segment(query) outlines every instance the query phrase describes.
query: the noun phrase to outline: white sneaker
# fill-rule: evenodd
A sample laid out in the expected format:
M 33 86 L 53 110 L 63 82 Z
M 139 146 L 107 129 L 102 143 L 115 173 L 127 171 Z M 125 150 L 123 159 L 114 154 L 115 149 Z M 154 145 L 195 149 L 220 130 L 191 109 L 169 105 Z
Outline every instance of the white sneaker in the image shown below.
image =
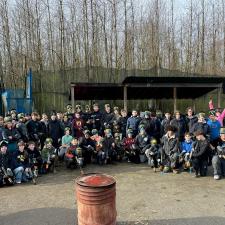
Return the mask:
M 214 180 L 219 180 L 220 178 L 220 176 L 218 175 L 214 175 Z

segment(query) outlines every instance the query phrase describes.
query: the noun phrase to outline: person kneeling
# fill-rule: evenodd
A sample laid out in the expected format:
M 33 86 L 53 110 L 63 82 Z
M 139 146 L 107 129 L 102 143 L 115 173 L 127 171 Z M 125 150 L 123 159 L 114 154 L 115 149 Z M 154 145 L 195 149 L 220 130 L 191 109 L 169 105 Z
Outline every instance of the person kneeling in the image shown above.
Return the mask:
M 199 173 L 200 175 L 201 176 L 206 176 L 207 174 L 208 162 L 208 158 L 210 151 L 210 146 L 209 142 L 205 137 L 203 134 L 203 131 L 199 130 L 195 132 L 196 141 L 193 143 L 193 147 L 191 155 L 192 160 L 193 164 L 193 167 L 195 171 L 195 177 L 199 177 Z
M 51 138 L 47 138 L 45 141 L 43 149 L 41 153 L 42 158 L 43 162 L 42 174 L 43 172 L 44 174 L 50 171 L 52 171 L 54 173 L 56 172 L 55 169 L 56 154 L 56 150 L 53 146 L 52 144 L 53 142 Z
M 222 127 L 220 130 L 220 141 L 218 147 L 217 145 L 217 150 L 216 154 L 213 158 L 212 160 L 212 164 L 214 171 L 214 178 L 215 180 L 219 180 L 220 178 L 225 176 L 225 127 Z
M 3 187 L 4 185 L 9 186 L 14 184 L 14 180 L 13 173 L 11 169 L 11 157 L 7 148 L 8 144 L 6 143 L 8 142 L 2 141 L 0 143 L 0 187 Z
M 148 159 L 148 165 L 152 167 L 154 170 L 155 173 L 157 168 L 158 168 L 159 150 L 159 146 L 157 144 L 157 140 L 153 138 L 148 146 L 146 147 L 145 154 Z
M 178 158 L 179 158 L 178 139 L 175 134 L 175 127 L 174 127 L 170 125 L 168 126 L 167 127 L 167 133 L 163 136 L 161 141 L 162 143 L 161 154 L 161 158 L 162 168 L 164 173 L 170 172 L 171 168 L 175 174 L 179 172 L 179 165 L 178 167 L 179 162 Z

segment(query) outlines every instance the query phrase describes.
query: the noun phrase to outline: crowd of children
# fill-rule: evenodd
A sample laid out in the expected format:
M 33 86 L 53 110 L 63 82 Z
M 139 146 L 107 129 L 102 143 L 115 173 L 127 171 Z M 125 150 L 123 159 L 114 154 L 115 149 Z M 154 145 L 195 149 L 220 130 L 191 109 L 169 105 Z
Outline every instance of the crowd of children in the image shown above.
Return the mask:
M 81 106 L 77 105 L 74 110 L 71 105 L 67 105 L 67 111 L 64 113 L 53 111 L 50 116 L 50 120 L 45 112 L 41 116 L 34 111 L 31 115 L 19 113 L 12 109 L 7 116 L 0 118 L 0 186 L 18 184 L 25 182 L 31 181 L 36 184 L 37 177 L 50 171 L 55 172 L 56 163 L 64 162 L 67 168 L 81 168 L 91 163 L 102 165 L 125 161 L 132 163 L 146 163 L 156 171 L 158 170 L 164 173 L 172 172 L 179 173 L 186 170 L 194 172 L 195 177 L 206 176 L 208 166 L 212 165 L 214 170 L 214 179 L 218 180 L 225 176 L 225 129 L 223 125 L 225 114 L 225 110 L 214 109 L 211 99 L 209 103 L 210 110 L 208 116 L 202 112 L 195 114 L 190 106 L 184 116 L 178 111 L 175 112 L 173 117 L 169 112 L 162 113 L 151 110 L 139 114 L 137 110 L 132 110 L 130 117 L 125 110 L 121 110 L 117 107 L 112 108 L 107 103 L 103 112 L 100 111 L 99 105 L 95 103 L 92 108 L 88 104 L 83 112 Z

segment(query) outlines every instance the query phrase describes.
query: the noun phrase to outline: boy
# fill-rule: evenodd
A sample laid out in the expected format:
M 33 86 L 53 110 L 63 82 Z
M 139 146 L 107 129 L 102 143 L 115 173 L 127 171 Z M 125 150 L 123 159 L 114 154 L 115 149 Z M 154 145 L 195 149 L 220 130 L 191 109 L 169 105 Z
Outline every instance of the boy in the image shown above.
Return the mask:
M 13 180 L 13 174 L 11 168 L 11 160 L 12 160 L 11 156 L 8 151 L 7 146 L 8 146 L 7 142 L 3 141 L 1 141 L 0 144 L 0 187 L 7 185 L 8 186 L 13 185 L 14 181 Z
M 138 115 L 138 114 L 137 110 L 133 109 L 132 112 L 132 116 L 128 118 L 127 123 L 126 130 L 127 132 L 129 128 L 130 129 L 133 131 L 133 135 L 136 136 L 138 133 L 138 127 L 141 120 L 141 119 Z
M 66 152 L 65 155 L 65 160 L 66 166 L 67 168 L 71 168 L 72 164 L 74 166 L 76 166 L 76 158 L 78 154 L 77 155 L 77 151 L 78 145 L 79 143 L 77 138 L 72 138 L 70 145 L 69 149 L 68 147 Z
M 217 180 L 218 180 L 225 176 L 225 127 L 222 127 L 220 130 L 220 139 L 219 143 L 217 147 L 217 151 L 215 156 L 214 156 L 212 160 L 212 164 L 214 171 L 214 179 Z
M 176 128 L 170 125 L 168 126 L 167 127 L 167 133 L 162 137 L 161 141 L 162 145 L 161 156 L 161 160 L 163 168 L 163 172 L 166 173 L 170 171 L 172 169 L 175 174 L 176 174 L 179 172 L 178 167 L 178 160 L 179 154 L 178 143 L 178 139 L 175 134 L 175 132 Z
M 42 158 L 43 162 L 43 173 L 47 173 L 47 171 L 52 171 L 53 173 L 57 172 L 55 170 L 56 152 L 56 149 L 52 146 L 53 140 L 51 138 L 47 138 L 44 144 L 45 144 L 43 149 L 41 153 Z
M 192 157 L 193 167 L 195 171 L 195 177 L 199 177 L 199 173 L 200 175 L 201 176 L 206 176 L 207 172 L 208 160 L 209 154 L 211 150 L 210 147 L 209 142 L 205 137 L 203 131 L 199 130 L 195 132 L 196 141 L 195 142 L 193 145 L 192 154 L 191 153 Z
M 180 163 L 184 164 L 184 169 L 187 169 L 191 167 L 191 161 L 190 157 L 192 149 L 193 143 L 192 138 L 191 140 L 191 136 L 189 132 L 186 132 L 185 135 L 185 139 L 182 143 L 181 141 L 180 147 L 180 151 L 181 151 L 179 158 L 180 158 L 179 161 Z
M 64 129 L 65 133 L 65 134 L 62 138 L 62 145 L 60 147 L 59 154 L 58 152 L 59 159 L 63 159 L 65 154 L 65 153 L 69 147 L 71 142 L 73 138 L 70 134 L 70 129 L 71 128 L 67 127 Z
M 30 166 L 34 173 L 37 178 L 38 173 L 41 173 L 42 164 L 42 160 L 41 155 L 39 151 L 35 146 L 35 142 L 31 141 L 29 143 L 28 141 L 28 146 L 27 151 L 29 159 L 29 162 Z
M 129 162 L 139 163 L 140 161 L 139 154 L 136 147 L 135 143 L 136 141 L 134 137 L 133 138 L 133 134 L 132 130 L 128 130 L 127 132 L 127 136 L 128 137 L 124 138 L 123 143 L 125 154 L 126 157 L 127 155 L 128 161 Z
M 105 160 L 105 164 L 113 162 L 116 158 L 115 143 L 115 141 L 112 135 L 111 129 L 106 129 L 105 132 L 105 137 L 103 138 L 102 145 L 103 150 L 105 154 L 106 159 Z
M 156 172 L 156 168 L 158 168 L 158 160 L 159 150 L 159 146 L 157 144 L 157 140 L 153 138 L 148 146 L 146 147 L 145 154 L 148 159 L 148 165 L 152 167 L 153 167 L 154 172 Z
M 27 182 L 29 178 L 29 180 L 33 178 L 31 169 L 29 165 L 29 157 L 27 152 L 25 149 L 25 144 L 23 141 L 19 141 L 18 144 L 18 150 L 14 153 L 13 160 L 13 165 L 14 173 L 16 177 L 16 183 L 21 183 L 21 181 Z
M 139 152 L 140 162 L 143 163 L 146 161 L 146 157 L 145 153 L 146 147 L 148 144 L 150 139 L 149 138 L 144 128 L 141 128 L 139 133 L 136 137 L 136 145 L 139 150 Z

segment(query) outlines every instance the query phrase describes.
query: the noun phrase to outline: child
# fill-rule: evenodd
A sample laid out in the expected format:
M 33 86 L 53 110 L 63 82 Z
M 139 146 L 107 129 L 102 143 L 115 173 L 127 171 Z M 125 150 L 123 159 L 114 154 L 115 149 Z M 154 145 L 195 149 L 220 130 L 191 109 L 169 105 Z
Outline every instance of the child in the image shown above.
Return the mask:
M 72 138 L 70 145 L 70 146 L 67 150 L 65 154 L 65 158 L 66 166 L 67 168 L 71 168 L 72 164 L 74 167 L 76 164 L 76 158 L 78 154 L 77 155 L 77 151 L 78 145 L 79 143 L 77 138 Z
M 8 146 L 7 142 L 3 141 L 1 141 L 0 144 L 0 187 L 4 186 L 5 185 L 10 186 L 8 185 L 13 185 L 14 181 L 13 180 L 13 174 L 11 168 L 11 156 L 7 148 Z
M 123 139 L 123 143 L 125 154 L 125 155 L 128 159 L 128 163 L 129 162 L 139 163 L 140 161 L 139 154 L 137 150 L 136 146 L 135 142 L 136 143 L 134 136 L 133 138 L 133 133 L 131 129 L 130 128 L 127 132 L 127 137 Z
M 124 154 L 124 152 L 122 147 L 121 134 L 119 133 L 115 133 L 114 136 L 115 143 L 115 147 L 117 158 L 118 161 L 122 161 Z
M 93 162 L 100 164 L 98 165 L 103 165 L 105 159 L 105 155 L 103 150 L 102 147 L 102 143 L 103 137 L 98 134 L 98 130 L 96 129 L 92 129 L 92 135 L 91 139 L 95 142 L 95 149 L 93 153 Z
M 102 145 L 103 150 L 105 153 L 105 158 L 106 156 L 105 163 L 105 164 L 113 162 L 116 158 L 115 143 L 115 141 L 112 135 L 111 129 L 108 129 L 108 127 L 105 131 L 105 137 L 103 138 Z
M 43 162 L 43 173 L 47 173 L 47 171 L 52 171 L 53 173 L 57 172 L 55 170 L 56 152 L 56 149 L 52 146 L 53 140 L 51 138 L 47 138 L 44 144 L 45 144 L 43 149 L 41 153 L 42 158 Z
M 29 163 L 31 168 L 34 172 L 35 176 L 39 175 L 38 174 L 38 173 L 42 173 L 42 160 L 41 155 L 39 151 L 35 146 L 35 142 L 31 141 L 29 143 L 28 141 L 28 146 L 27 151 L 29 159 Z
M 13 162 L 15 163 L 13 163 L 16 168 L 17 169 L 15 169 L 17 173 L 16 178 L 16 182 L 23 180 L 25 182 L 29 181 L 27 180 L 32 180 L 34 184 L 36 184 L 36 180 L 34 179 L 33 175 L 29 162 L 29 157 L 27 152 L 25 149 L 25 144 L 23 141 L 19 141 L 18 144 L 18 149 L 15 153 L 13 159 L 14 159 Z M 21 167 L 24 169 L 20 171 L 23 173 L 19 174 L 19 168 L 21 168 Z
M 185 170 L 190 168 L 191 166 L 191 161 L 190 157 L 192 149 L 193 141 L 192 142 L 191 136 L 189 132 L 186 132 L 185 135 L 185 139 L 182 143 L 181 141 L 180 147 L 180 151 L 181 151 L 179 158 L 180 158 L 179 161 L 180 163 L 184 164 L 184 168 Z
M 178 167 L 178 158 L 179 154 L 178 143 L 178 139 L 175 134 L 175 130 L 176 130 L 173 126 L 169 125 L 168 127 L 167 125 L 167 133 L 162 137 L 161 141 L 162 145 L 161 156 L 161 160 L 163 168 L 163 172 L 166 173 L 170 171 L 172 169 L 175 174 L 176 174 L 179 172 Z
M 152 167 L 153 167 L 154 172 L 156 172 L 156 168 L 158 168 L 158 162 L 159 150 L 159 146 L 157 144 L 157 140 L 154 138 L 153 138 L 148 146 L 146 147 L 145 154 L 148 159 L 148 165 Z
M 144 128 L 141 128 L 139 133 L 136 137 L 136 144 L 139 150 L 139 152 L 140 162 L 143 163 L 146 161 L 145 149 L 149 142 L 149 137 L 146 132 Z
M 216 154 L 212 159 L 212 164 L 214 171 L 214 178 L 215 180 L 219 180 L 220 178 L 225 176 L 225 127 L 222 127 L 220 130 L 220 141 L 218 147 L 217 145 L 217 150 Z
M 209 142 L 205 137 L 202 130 L 199 130 L 195 132 L 195 134 L 196 140 L 194 144 L 193 143 L 192 158 L 193 166 L 195 170 L 195 177 L 199 177 L 199 172 L 200 174 L 200 176 L 206 176 L 207 172 L 208 158 L 210 151 L 211 151 L 210 148 Z
M 69 147 L 71 142 L 73 138 L 70 134 L 70 129 L 71 128 L 67 127 L 64 129 L 65 133 L 65 134 L 62 138 L 62 145 L 60 147 L 59 154 L 58 152 L 59 159 L 63 159 L 65 154 L 65 153 Z

